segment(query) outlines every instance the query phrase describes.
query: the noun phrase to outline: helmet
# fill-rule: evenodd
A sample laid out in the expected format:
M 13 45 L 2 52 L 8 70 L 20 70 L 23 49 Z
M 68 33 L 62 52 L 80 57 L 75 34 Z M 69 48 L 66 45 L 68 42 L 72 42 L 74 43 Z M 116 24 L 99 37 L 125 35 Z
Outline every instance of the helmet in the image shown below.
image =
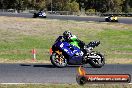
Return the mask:
M 69 40 L 72 36 L 71 32 L 69 31 L 65 31 L 63 34 L 64 39 Z

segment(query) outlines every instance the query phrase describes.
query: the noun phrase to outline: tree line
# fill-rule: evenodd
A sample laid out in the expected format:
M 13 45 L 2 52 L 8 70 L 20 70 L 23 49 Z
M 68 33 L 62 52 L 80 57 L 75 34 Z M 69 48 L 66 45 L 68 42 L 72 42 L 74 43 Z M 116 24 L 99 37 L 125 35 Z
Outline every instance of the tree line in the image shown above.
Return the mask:
M 132 0 L 0 0 L 0 9 L 14 9 L 19 11 L 20 10 L 28 10 L 26 9 L 31 10 L 29 9 L 39 10 L 41 9 L 49 11 L 65 11 L 78 12 L 84 10 L 86 12 L 99 12 L 103 13 L 108 12 L 126 12 L 124 13 L 132 12 Z

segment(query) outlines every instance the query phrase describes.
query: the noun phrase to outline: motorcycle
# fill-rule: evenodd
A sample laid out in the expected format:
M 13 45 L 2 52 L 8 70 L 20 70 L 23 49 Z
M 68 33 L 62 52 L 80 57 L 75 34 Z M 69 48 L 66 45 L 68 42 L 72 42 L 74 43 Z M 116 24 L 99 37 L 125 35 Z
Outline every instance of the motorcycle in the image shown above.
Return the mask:
M 38 13 L 34 13 L 33 18 L 37 18 L 38 17 L 42 18 L 46 18 L 46 13 L 45 12 L 41 12 L 41 14 L 39 11 Z
M 50 58 L 51 63 L 56 67 L 61 67 L 59 68 L 66 67 L 68 65 L 82 65 L 87 64 L 89 63 L 92 67 L 97 68 L 102 68 L 100 67 L 104 66 L 105 62 L 105 60 L 104 56 L 100 53 L 92 50 L 100 44 L 100 41 L 97 41 L 91 42 L 87 45 L 84 46 L 84 50 L 82 50 L 75 46 L 70 44 L 64 40 L 63 39 L 59 39 L 59 37 L 55 42 L 50 50 L 51 55 Z
M 105 21 L 108 22 L 118 22 L 118 18 L 113 16 L 111 17 L 110 15 L 109 17 L 105 17 Z

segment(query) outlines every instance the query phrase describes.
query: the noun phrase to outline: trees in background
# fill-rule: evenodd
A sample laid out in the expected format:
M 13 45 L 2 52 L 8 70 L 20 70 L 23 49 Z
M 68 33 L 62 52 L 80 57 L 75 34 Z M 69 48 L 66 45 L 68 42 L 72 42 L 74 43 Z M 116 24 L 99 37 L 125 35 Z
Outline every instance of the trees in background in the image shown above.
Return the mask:
M 132 10 L 132 0 L 0 0 L 0 9 L 15 9 L 19 11 L 19 10 L 32 9 L 37 9 L 35 10 L 43 9 L 51 11 L 51 10 L 56 11 L 66 11 L 77 12 L 81 10 L 82 9 L 86 10 L 84 11 L 93 12 L 103 12 L 101 13 L 108 12 L 131 12 Z
M 70 1 L 66 3 L 64 9 L 65 11 L 78 12 L 79 10 L 79 4 L 75 1 Z

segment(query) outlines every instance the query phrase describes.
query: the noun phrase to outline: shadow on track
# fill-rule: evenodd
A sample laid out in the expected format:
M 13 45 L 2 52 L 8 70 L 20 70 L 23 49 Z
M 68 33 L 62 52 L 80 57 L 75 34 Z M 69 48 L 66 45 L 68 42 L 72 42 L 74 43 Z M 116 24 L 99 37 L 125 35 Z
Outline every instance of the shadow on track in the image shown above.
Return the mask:
M 51 64 L 20 64 L 20 66 L 29 67 L 30 66 L 34 67 L 38 67 L 39 69 L 39 67 L 50 68 L 58 68 L 56 67 Z M 76 68 L 80 66 L 83 66 L 81 65 L 69 65 L 66 67 L 63 68 Z M 86 66 L 88 65 L 84 66 L 86 68 L 93 68 L 90 66 Z
M 51 65 L 33 65 L 33 67 L 39 67 L 50 68 L 57 68 L 55 66 Z
M 27 67 L 31 66 L 34 67 L 38 67 L 51 68 L 55 68 L 53 65 L 49 64 L 44 64 L 46 65 L 40 64 L 20 64 L 20 66 Z
M 32 66 L 31 65 L 25 64 L 20 64 L 20 66 L 26 66 L 24 67 L 28 66 Z
M 33 67 L 39 67 L 52 68 L 58 68 L 52 65 L 33 65 Z M 82 65 L 69 65 L 63 68 L 76 68 Z M 87 68 L 93 68 L 90 66 L 83 66 Z
M 100 22 L 107 22 L 105 21 L 97 21 Z

